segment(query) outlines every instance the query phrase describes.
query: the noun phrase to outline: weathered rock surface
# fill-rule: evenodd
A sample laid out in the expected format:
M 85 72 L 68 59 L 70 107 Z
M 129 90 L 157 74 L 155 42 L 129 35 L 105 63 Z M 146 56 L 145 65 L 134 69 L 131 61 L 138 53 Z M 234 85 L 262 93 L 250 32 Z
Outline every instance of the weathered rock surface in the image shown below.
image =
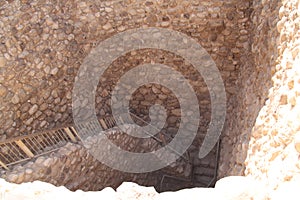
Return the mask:
M 159 200 L 180 199 L 199 200 L 197 199 L 218 200 L 222 199 L 227 200 L 244 200 L 249 199 L 258 200 L 277 199 L 281 199 L 284 197 L 288 197 L 288 199 L 297 199 L 298 185 L 299 183 L 284 185 L 276 191 L 269 190 L 262 182 L 254 181 L 253 179 L 245 177 L 227 177 L 218 181 L 216 188 L 196 188 L 180 190 L 175 192 L 169 192 L 157 193 L 153 187 L 143 187 L 135 183 L 127 182 L 122 183 L 116 190 L 108 187 L 100 191 L 94 192 L 85 192 L 78 190 L 74 192 L 70 191 L 64 187 L 56 187 L 48 183 L 37 181 L 30 183 L 15 184 L 9 183 L 2 179 L 0 179 L 0 193 L 2 198 L 6 200 L 15 199 L 63 199 L 61 198 L 70 199 L 98 199 L 121 200 Z
M 299 71 L 300 55 L 298 50 L 300 46 L 300 42 L 299 33 L 300 29 L 299 25 L 300 17 L 300 5 L 298 0 L 290 0 L 288 1 L 264 1 L 267 6 L 261 7 L 261 11 L 264 16 L 269 17 L 270 29 L 273 33 L 269 40 L 269 44 L 273 43 L 277 48 L 268 49 L 269 62 L 271 61 L 268 74 L 272 76 L 272 83 L 269 87 L 267 100 L 258 114 L 250 135 L 251 138 L 249 143 L 245 174 L 253 177 L 259 180 L 267 181 L 269 185 L 275 189 L 281 185 L 288 185 L 290 181 L 292 185 L 300 181 L 300 173 L 299 164 L 300 160 L 299 153 L 299 141 L 298 136 L 300 128 L 300 75 Z M 256 23 L 261 23 L 265 20 L 257 15 Z M 276 17 L 270 15 L 269 10 L 276 13 Z M 255 1 L 257 7 L 260 3 Z M 263 35 L 258 37 L 262 39 Z M 268 66 L 266 62 L 264 66 Z
M 237 84 L 241 86 L 237 96 L 238 101 L 235 108 L 237 115 L 225 133 L 230 135 L 230 139 L 225 137 L 223 141 L 223 157 L 221 157 L 220 176 L 243 174 L 247 176 L 251 176 L 258 180 L 267 181 L 269 185 L 275 189 L 282 184 L 287 185 L 291 182 L 298 181 L 300 172 L 299 163 L 299 143 L 298 134 L 300 126 L 299 82 L 300 78 L 299 71 L 299 58 L 300 60 L 299 47 L 300 42 L 299 35 L 299 0 L 275 1 L 271 0 L 261 1 L 254 0 L 252 4 L 253 11 L 251 15 L 252 27 L 252 44 L 250 57 L 252 57 L 254 62 L 252 66 L 243 65 L 240 70 L 240 80 Z M 246 59 L 243 63 L 249 63 Z

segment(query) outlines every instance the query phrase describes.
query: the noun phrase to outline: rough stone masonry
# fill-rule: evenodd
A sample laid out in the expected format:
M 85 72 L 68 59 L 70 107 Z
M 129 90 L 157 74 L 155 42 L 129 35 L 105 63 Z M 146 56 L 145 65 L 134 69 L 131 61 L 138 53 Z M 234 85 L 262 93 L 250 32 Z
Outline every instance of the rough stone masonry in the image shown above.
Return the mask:
M 227 118 L 222 135 L 222 146 L 219 173 L 219 177 L 231 175 L 241 175 L 252 176 L 258 180 L 264 180 L 270 188 L 281 191 L 298 184 L 300 179 L 299 151 L 295 148 L 299 146 L 299 132 L 300 113 L 299 43 L 300 5 L 298 0 L 227 1 L 208 0 L 204 1 L 192 0 L 154 0 L 141 1 L 137 0 L 81 1 L 45 1 L 12 0 L 0 2 L 0 100 L 0 136 L 2 140 L 23 134 L 27 134 L 67 124 L 72 122 L 71 101 L 73 84 L 77 72 L 85 56 L 101 41 L 119 32 L 134 28 L 147 27 L 162 27 L 179 31 L 197 40 L 213 58 L 223 78 L 227 95 Z M 129 53 L 114 61 L 99 82 L 97 90 L 96 107 L 98 116 L 110 114 L 109 99 L 113 87 L 123 74 L 137 65 L 150 62 L 168 65 L 182 73 L 190 82 L 196 92 L 200 104 L 201 119 L 197 137 L 193 145 L 199 147 L 205 135 L 210 119 L 210 97 L 203 79 L 195 72 L 190 64 L 179 56 L 161 50 L 143 49 Z M 164 105 L 169 113 L 165 130 L 171 134 L 175 133 L 180 116 L 178 112 L 178 103 L 170 91 L 158 85 L 147 85 L 136 91 L 131 102 L 131 111 L 148 121 L 148 107 L 155 102 Z M 190 149 L 191 153 L 196 155 L 195 150 Z
M 221 73 L 227 94 L 227 119 L 224 133 L 235 113 L 233 111 L 236 100 L 237 87 L 236 83 L 240 68 L 244 65 L 242 58 L 247 59 L 250 49 L 250 1 L 192 1 L 188 0 L 152 1 L 130 1 L 71 1 L 1 1 L 1 47 L 0 64 L 1 68 L 0 85 L 1 98 L 0 119 L 0 136 L 2 140 L 17 136 L 36 132 L 71 123 L 72 119 L 72 90 L 76 74 L 83 60 L 94 47 L 101 41 L 119 32 L 135 28 L 146 27 L 156 27 L 167 28 L 184 33 L 196 40 L 211 56 Z M 110 106 L 110 97 L 112 89 L 121 76 L 129 70 L 138 65 L 146 63 L 160 63 L 169 66 L 183 74 L 189 81 L 196 93 L 198 99 L 201 116 L 198 134 L 189 151 L 195 163 L 201 162 L 196 157 L 199 146 L 202 142 L 207 130 L 211 115 L 210 99 L 207 87 L 203 79 L 188 62 L 179 56 L 162 50 L 144 49 L 138 51 L 133 51 L 115 60 L 99 81 L 96 98 L 96 108 L 98 116 L 103 116 L 111 113 Z M 158 104 L 165 106 L 168 114 L 167 122 L 163 131 L 173 137 L 176 133 L 180 120 L 180 109 L 178 101 L 168 88 L 153 84 L 148 84 L 137 90 L 130 101 L 131 111 L 146 121 L 149 121 L 148 110 L 151 105 Z M 205 161 L 205 165 L 215 166 L 213 155 L 209 162 Z

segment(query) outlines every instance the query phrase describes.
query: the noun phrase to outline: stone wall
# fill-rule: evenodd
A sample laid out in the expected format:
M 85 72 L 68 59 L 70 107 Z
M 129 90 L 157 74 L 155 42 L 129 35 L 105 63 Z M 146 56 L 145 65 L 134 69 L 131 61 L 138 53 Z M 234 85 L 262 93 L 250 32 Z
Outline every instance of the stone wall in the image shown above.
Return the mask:
M 231 114 L 227 115 L 227 122 L 225 125 L 223 132 L 219 171 L 219 178 L 229 175 L 239 175 L 243 174 L 243 164 L 247 150 L 247 137 L 245 138 L 255 119 L 261 105 L 264 99 L 257 101 L 258 96 L 263 96 L 261 90 L 257 90 L 259 81 L 256 83 L 257 78 L 260 77 L 261 81 L 265 81 L 267 86 L 267 80 L 262 79 L 267 75 L 263 75 L 264 72 L 259 69 L 260 68 L 255 69 L 254 61 L 254 57 L 251 51 L 253 40 L 253 35 L 250 34 L 257 31 L 252 22 L 251 15 L 253 12 L 253 7 L 252 2 L 247 2 L 249 3 L 237 8 L 237 12 L 240 18 L 239 28 L 241 33 L 249 32 L 248 37 L 244 36 L 240 36 L 240 40 L 236 41 L 238 46 L 242 44 L 249 50 L 238 54 L 240 57 L 240 62 L 242 63 L 237 71 L 238 75 L 238 78 L 235 82 L 237 90 L 234 98 L 227 101 L 228 106 L 231 110 Z
M 249 56 L 250 46 L 249 16 L 251 12 L 249 1 L 232 0 L 228 1 L 209 0 L 205 1 L 192 0 L 165 0 L 153 1 L 127 0 L 95 1 L 87 0 L 83 1 L 71 0 L 62 2 L 58 1 L 23 1 L 1 1 L 0 40 L 0 92 L 1 96 L 0 103 L 0 136 L 1 140 L 72 123 L 72 90 L 77 72 L 84 59 L 97 44 L 117 33 L 134 28 L 149 27 L 156 27 L 167 28 L 184 33 L 196 40 L 210 55 L 215 62 L 223 78 L 227 96 L 227 118 L 223 143 L 225 147 L 221 157 L 228 153 L 233 143 L 232 137 L 229 133 L 229 127 L 235 123 L 235 107 L 237 103 L 238 78 L 240 71 L 253 63 Z M 175 54 L 161 50 L 144 49 L 137 51 L 133 51 L 116 59 L 100 79 L 97 90 L 96 99 L 96 108 L 98 116 L 110 114 L 110 96 L 114 86 L 120 77 L 135 66 L 146 63 L 159 63 L 167 65 L 183 74 L 189 81 L 195 91 L 198 99 L 201 117 L 198 135 L 189 152 L 194 158 L 193 163 L 203 163 L 209 167 L 215 166 L 214 152 L 202 161 L 196 158 L 210 121 L 210 99 L 208 90 L 202 78 L 187 61 Z M 178 102 L 169 90 L 157 85 L 145 85 L 135 92 L 130 103 L 130 111 L 149 122 L 148 110 L 151 105 L 158 103 L 166 107 L 168 118 L 163 131 L 172 137 L 178 128 L 180 117 Z
M 266 1 L 264 7 L 260 10 L 272 19 L 270 9 L 275 8 L 277 17 L 272 21 L 266 21 L 274 30 L 274 32 L 278 32 L 277 37 L 272 37 L 273 45 L 277 39 L 277 49 L 274 49 L 273 58 L 271 58 L 274 62 L 269 67 L 272 72 L 272 85 L 268 92 L 268 99 L 263 107 L 260 111 L 251 133 L 251 138 L 247 157 L 245 174 L 260 180 L 266 180 L 271 188 L 277 189 L 278 185 L 286 189 L 288 185 L 292 186 L 292 184 L 299 185 L 300 176 L 299 155 L 295 148 L 295 138 L 299 135 L 300 127 L 300 96 L 300 75 L 299 71 L 300 55 L 300 39 L 299 35 L 300 9 L 300 3 L 296 0 L 282 1 L 278 3 L 275 1 Z
M 156 50 L 146 49 L 144 50 L 134 51 L 118 59 L 112 63 L 112 68 L 110 69 L 104 74 L 105 78 L 100 79 L 100 87 L 97 88 L 98 93 L 104 96 L 99 95 L 96 99 L 97 104 L 96 109 L 99 116 L 107 114 L 111 114 L 110 103 L 110 95 L 117 82 L 124 74 L 138 65 L 149 63 L 160 63 L 171 67 L 179 72 L 190 81 L 190 83 L 196 91 L 199 102 L 199 108 L 201 113 L 201 117 L 199 134 L 205 135 L 210 119 L 210 99 L 207 87 L 201 75 L 186 61 L 173 53 L 168 52 L 161 50 Z M 174 93 L 170 89 L 158 84 L 146 84 L 135 91 L 130 101 L 130 111 L 147 122 L 150 123 L 149 112 L 150 107 L 156 104 L 162 105 L 166 109 L 167 115 L 168 113 L 166 124 L 163 131 L 171 135 L 176 133 L 179 127 L 180 117 L 181 116 L 179 103 Z M 166 80 L 170 79 L 170 76 L 165 76 Z
M 94 159 L 81 145 L 69 143 L 58 151 L 49 155 L 41 156 L 32 162 L 29 162 L 24 165 L 15 166 L 11 171 L 5 173 L 3 176 L 7 181 L 15 183 L 30 182 L 38 180 L 54 184 L 54 185 L 59 186 L 63 185 L 69 189 L 74 190 L 78 189 L 94 191 L 102 189 L 107 185 L 112 187 L 116 187 L 123 182 L 127 178 L 125 174 L 109 168 Z
M 299 142 L 299 139 L 296 139 L 299 131 L 299 31 L 299 22 L 300 18 L 299 1 L 253 1 L 253 12 L 251 16 L 252 26 L 252 51 L 249 58 L 253 57 L 254 65 L 244 65 L 240 72 L 240 79 L 239 84 L 241 88 L 237 95 L 237 106 L 235 109 L 236 114 L 234 121 L 238 122 L 231 125 L 228 134 L 232 134 L 231 141 L 224 143 L 226 144 L 231 143 L 230 151 L 224 157 L 221 162 L 220 175 L 224 176 L 233 174 L 251 176 L 261 181 L 265 181 L 270 190 L 277 189 L 280 193 L 299 184 L 300 179 L 299 154 L 295 147 Z
M 235 0 L 225 1 L 172 0 L 144 1 L 134 0 L 86 1 L 51 1 L 23 1 L 0 1 L 0 96 L 0 136 L 1 140 L 19 135 L 31 133 L 71 123 L 72 119 L 71 101 L 73 84 L 78 70 L 84 59 L 97 44 L 117 33 L 134 28 L 147 27 L 158 27 L 167 28 L 184 33 L 198 41 L 212 57 L 223 78 L 227 95 L 227 115 L 223 133 L 219 177 L 230 175 L 249 175 L 259 179 L 266 178 L 272 182 L 271 187 L 277 187 L 278 183 L 296 179 L 299 174 L 299 159 L 293 143 L 294 135 L 299 134 L 299 69 L 299 19 L 300 13 L 298 0 L 239 1 Z M 208 90 L 201 76 L 194 71 L 190 63 L 177 55 L 161 50 L 143 49 L 138 51 L 133 51 L 116 59 L 99 81 L 96 98 L 96 108 L 98 116 L 111 114 L 110 97 L 113 88 L 121 76 L 136 66 L 147 63 L 159 63 L 167 65 L 180 72 L 189 80 L 197 95 L 201 117 L 197 138 L 189 151 L 193 158 L 197 156 L 198 148 L 204 138 L 210 119 L 210 100 Z M 138 89 L 131 98 L 130 110 L 149 123 L 149 107 L 156 103 L 165 106 L 168 116 L 163 132 L 171 135 L 176 132 L 180 119 L 179 104 L 172 92 L 166 88 L 155 84 L 148 84 Z M 213 165 L 213 155 L 207 165 Z M 70 180 L 62 180 L 63 184 L 68 185 Z M 82 187 L 86 189 L 85 181 L 83 176 Z M 194 158 L 194 164 L 203 162 Z
M 239 69 L 243 66 L 242 58 L 250 48 L 248 27 L 249 19 L 249 1 L 201 1 L 179 0 L 145 1 L 130 0 L 122 1 L 67 1 L 63 3 L 56 1 L 49 3 L 45 1 L 28 1 L 1 1 L 1 8 L 0 79 L 0 90 L 1 96 L 0 121 L 2 125 L 0 134 L 2 139 L 35 132 L 70 123 L 72 123 L 71 102 L 73 83 L 77 72 L 85 56 L 101 41 L 119 32 L 134 28 L 145 27 L 158 27 L 169 28 L 186 34 L 195 39 L 205 48 L 215 61 L 220 71 L 226 87 L 228 102 L 228 118 L 229 120 L 234 106 L 236 90 L 236 83 Z M 97 115 L 104 115 L 110 112 L 108 100 L 113 86 L 120 76 L 131 68 L 139 64 L 150 62 L 162 63 L 178 69 L 189 79 L 196 90 L 202 115 L 200 131 L 204 135 L 210 119 L 210 103 L 207 89 L 201 77 L 190 70 L 190 64 L 185 62 L 182 58 L 167 52 L 152 50 L 140 50 L 121 57 L 115 61 L 107 72 L 106 77 L 100 80 L 96 101 Z M 141 115 L 147 115 L 147 106 L 152 99 L 150 90 L 155 89 L 149 88 L 146 102 L 142 103 L 146 99 L 133 100 L 132 105 L 134 112 Z M 169 116 L 170 130 L 176 123 L 176 110 L 174 116 Z M 164 95 L 156 100 L 164 104 Z M 168 108 L 176 109 L 177 105 Z M 138 91 L 135 95 L 140 96 Z

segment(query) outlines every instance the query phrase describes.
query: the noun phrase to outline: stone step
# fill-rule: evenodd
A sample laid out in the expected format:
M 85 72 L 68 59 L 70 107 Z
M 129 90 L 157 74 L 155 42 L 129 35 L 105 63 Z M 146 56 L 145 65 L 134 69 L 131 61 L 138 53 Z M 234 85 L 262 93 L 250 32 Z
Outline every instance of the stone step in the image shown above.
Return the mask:
M 200 175 L 213 176 L 215 172 L 215 169 L 214 168 L 210 168 L 199 166 L 195 166 L 194 169 L 194 175 Z
M 194 183 L 197 184 L 202 184 L 206 186 L 208 186 L 211 182 L 215 182 L 213 180 L 213 176 L 199 175 L 195 174 L 197 175 L 194 175 Z

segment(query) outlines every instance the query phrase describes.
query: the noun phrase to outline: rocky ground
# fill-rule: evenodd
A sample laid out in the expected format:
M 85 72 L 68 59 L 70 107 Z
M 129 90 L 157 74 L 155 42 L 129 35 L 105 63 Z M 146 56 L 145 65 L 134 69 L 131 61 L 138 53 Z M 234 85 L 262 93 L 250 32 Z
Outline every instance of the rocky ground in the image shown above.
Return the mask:
M 246 200 L 251 199 L 257 200 L 264 199 L 281 199 L 285 198 L 290 199 L 298 199 L 297 192 L 297 185 L 289 186 L 288 187 L 284 186 L 276 191 L 269 191 L 262 182 L 256 182 L 248 177 L 233 176 L 224 178 L 218 181 L 215 188 L 196 188 L 180 190 L 175 192 L 169 192 L 157 193 L 153 187 L 144 187 L 134 183 L 129 182 L 125 182 L 115 190 L 109 187 L 97 192 L 83 192 L 81 189 L 74 192 L 70 191 L 64 187 L 56 187 L 48 183 L 37 181 L 30 183 L 15 184 L 9 183 L 2 179 L 0 179 L 0 198 L 5 200 L 14 199 L 74 199 L 102 199 L 119 200 L 136 199 L 151 200 L 174 199 L 187 199 L 191 200 L 196 199 Z
M 188 194 L 189 199 L 199 199 L 199 197 L 207 197 L 204 199 L 216 199 L 221 193 L 224 198 L 225 196 L 232 197 L 241 197 L 248 194 L 243 194 L 243 191 L 239 192 L 235 191 L 230 194 L 224 190 L 223 192 L 216 192 L 222 190 L 221 188 L 211 189 L 198 188 L 182 190 L 177 192 L 167 192 L 158 194 L 153 187 L 143 187 L 133 183 L 127 182 L 123 183 L 116 191 L 108 187 L 99 192 L 84 192 L 80 190 L 73 192 L 70 191 L 64 187 L 56 187 L 48 183 L 37 181 L 31 183 L 15 184 L 9 183 L 1 179 L 1 184 L 0 188 L 1 194 L 1 198 L 6 199 L 58 199 L 66 198 L 79 199 L 145 199 L 167 199 L 176 197 L 177 200 L 180 197 L 185 198 Z M 221 186 L 228 189 L 225 184 L 221 182 Z M 237 179 L 243 179 L 242 177 Z

